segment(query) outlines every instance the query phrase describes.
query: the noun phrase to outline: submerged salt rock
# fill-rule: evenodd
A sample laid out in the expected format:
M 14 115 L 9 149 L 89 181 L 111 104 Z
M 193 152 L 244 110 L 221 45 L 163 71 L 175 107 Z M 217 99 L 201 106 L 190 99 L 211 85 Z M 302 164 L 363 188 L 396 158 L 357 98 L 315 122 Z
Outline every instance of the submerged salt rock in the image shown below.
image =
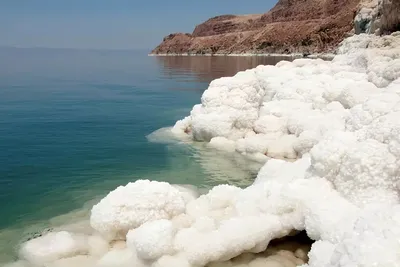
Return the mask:
M 117 239 L 124 239 L 127 232 L 131 229 L 136 228 L 146 222 L 161 219 L 171 219 L 185 211 L 185 200 L 180 191 L 169 184 L 164 182 L 153 182 L 146 180 L 139 180 L 134 183 L 130 183 L 125 186 L 121 186 L 111 192 L 97 204 L 92 209 L 90 220 L 92 227 L 100 233 L 106 238 L 110 240 Z
M 43 265 L 63 258 L 86 254 L 88 253 L 89 249 L 86 238 L 80 235 L 75 235 L 64 231 L 62 232 L 51 232 L 45 235 L 38 238 L 33 239 L 23 244 L 20 250 L 21 257 L 34 265 Z
M 224 137 L 215 137 L 210 140 L 209 146 L 216 149 L 229 152 L 234 152 L 235 150 L 235 142 Z

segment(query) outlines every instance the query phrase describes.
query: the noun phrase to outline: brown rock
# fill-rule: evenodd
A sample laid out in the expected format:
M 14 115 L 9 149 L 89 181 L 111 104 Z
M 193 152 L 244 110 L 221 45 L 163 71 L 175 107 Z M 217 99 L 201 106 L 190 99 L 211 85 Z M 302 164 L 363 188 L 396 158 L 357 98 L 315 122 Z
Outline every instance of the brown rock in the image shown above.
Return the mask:
M 262 15 L 245 15 L 241 16 L 229 15 L 225 15 L 221 16 L 215 17 L 208 20 L 204 23 L 197 26 L 196 27 L 192 35 L 196 37 L 209 36 L 229 33 L 242 32 L 254 29 L 256 29 L 254 22 L 260 19 Z
M 333 51 L 340 42 L 345 38 L 347 33 L 353 28 L 353 19 L 360 0 L 281 0 L 269 12 L 259 15 L 245 15 L 241 16 L 225 15 L 212 18 L 197 26 L 192 34 L 174 34 L 167 36 L 161 44 L 151 52 L 155 54 L 174 53 L 209 54 L 216 53 L 220 54 L 241 53 L 313 53 Z

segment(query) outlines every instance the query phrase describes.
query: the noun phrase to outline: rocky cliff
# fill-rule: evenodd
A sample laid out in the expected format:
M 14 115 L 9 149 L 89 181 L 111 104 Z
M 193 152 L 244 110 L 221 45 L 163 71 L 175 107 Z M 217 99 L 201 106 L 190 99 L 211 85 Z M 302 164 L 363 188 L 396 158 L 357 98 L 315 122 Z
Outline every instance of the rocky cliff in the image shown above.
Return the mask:
M 400 0 L 362 0 L 359 6 L 357 14 L 354 21 L 356 34 L 365 32 L 367 33 L 388 34 L 396 31 L 400 31 Z
M 359 8 L 360 0 L 281 0 L 266 14 L 237 16 L 233 15 L 224 15 L 213 18 L 197 26 L 192 34 L 182 33 L 176 33 L 165 37 L 163 42 L 151 52 L 155 54 L 179 53 L 203 54 L 262 53 L 313 53 L 333 51 L 353 28 L 353 20 Z

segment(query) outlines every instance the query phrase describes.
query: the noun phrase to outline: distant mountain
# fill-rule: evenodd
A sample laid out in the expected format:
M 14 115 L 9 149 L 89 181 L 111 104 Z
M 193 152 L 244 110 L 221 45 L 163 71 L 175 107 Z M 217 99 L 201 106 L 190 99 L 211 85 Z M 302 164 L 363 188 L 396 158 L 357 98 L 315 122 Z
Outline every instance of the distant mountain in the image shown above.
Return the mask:
M 155 54 L 176 53 L 189 53 L 198 54 L 219 53 L 223 54 L 242 53 L 292 53 L 297 52 L 306 53 L 325 52 L 334 50 L 339 43 L 353 27 L 353 22 L 360 0 L 280 0 L 270 11 L 264 14 L 246 15 L 225 15 L 212 18 L 197 26 L 192 34 L 184 33 L 176 33 L 168 35 L 159 46 L 151 52 Z

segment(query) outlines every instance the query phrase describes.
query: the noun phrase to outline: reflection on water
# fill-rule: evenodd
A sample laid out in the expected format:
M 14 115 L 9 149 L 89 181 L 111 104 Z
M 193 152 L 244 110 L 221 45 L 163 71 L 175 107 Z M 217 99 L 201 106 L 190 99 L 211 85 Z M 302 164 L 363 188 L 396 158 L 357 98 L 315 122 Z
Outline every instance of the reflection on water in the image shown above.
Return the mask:
M 215 79 L 222 77 L 227 77 L 235 75 L 237 72 L 256 67 L 260 65 L 274 65 L 282 60 L 293 60 L 293 58 L 286 57 L 260 56 L 248 56 L 250 57 L 234 56 L 157 56 L 156 59 L 161 68 L 162 74 L 166 79 L 179 79 L 183 82 L 190 82 L 187 78 L 192 76 L 199 82 L 204 83 L 208 83 Z M 193 90 L 203 90 L 206 88 L 193 88 Z M 188 84 L 188 86 L 193 86 L 193 84 Z

